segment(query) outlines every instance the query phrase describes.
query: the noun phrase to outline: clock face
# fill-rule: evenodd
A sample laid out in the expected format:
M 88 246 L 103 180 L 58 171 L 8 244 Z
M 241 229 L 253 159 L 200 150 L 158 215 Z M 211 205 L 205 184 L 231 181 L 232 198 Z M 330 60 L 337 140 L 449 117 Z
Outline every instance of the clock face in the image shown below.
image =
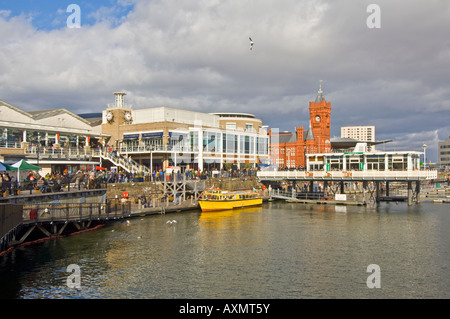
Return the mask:
M 131 113 L 127 112 L 126 114 L 125 112 L 125 119 L 128 121 L 132 120 L 131 119 Z
M 316 116 L 315 120 L 318 122 L 320 121 L 320 116 Z
M 106 118 L 109 122 L 110 121 L 113 119 L 113 114 L 110 112 L 108 112 L 106 116 Z

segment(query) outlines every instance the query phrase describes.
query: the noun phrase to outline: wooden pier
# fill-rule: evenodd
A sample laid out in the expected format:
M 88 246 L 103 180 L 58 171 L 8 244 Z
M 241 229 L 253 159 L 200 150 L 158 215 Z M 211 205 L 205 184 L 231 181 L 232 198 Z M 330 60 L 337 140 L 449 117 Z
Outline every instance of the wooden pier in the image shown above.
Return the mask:
M 149 215 L 162 214 L 174 212 L 179 212 L 198 209 L 198 202 L 189 200 L 179 202 L 175 205 L 166 201 L 156 204 L 156 207 L 144 207 L 133 204 L 129 201 L 113 200 L 105 203 L 101 203 L 53 205 L 45 204 L 26 206 L 22 204 L 0 204 L 0 245 L 0 256 L 16 246 L 34 242 L 57 238 L 76 233 L 92 230 L 102 226 L 109 222 L 119 221 L 118 220 Z
M 421 182 L 427 182 L 437 178 L 437 171 L 300 171 L 296 170 L 294 171 L 261 171 L 256 174 L 260 182 L 270 186 L 278 186 L 283 182 L 290 184 L 295 193 L 302 188 L 302 182 L 311 194 L 313 191 L 315 183 L 323 183 L 323 189 L 326 189 L 332 197 L 338 194 L 345 194 L 344 184 L 357 182 L 363 185 L 364 193 L 364 200 L 379 202 L 390 198 L 389 189 L 390 182 L 403 183 L 407 184 L 407 190 L 406 199 L 411 206 L 413 202 L 420 203 Z M 386 196 L 381 197 L 381 184 L 386 184 L 385 188 Z
M 293 203 L 319 204 L 324 205 L 355 205 L 359 206 L 366 205 L 365 200 L 336 200 L 322 192 L 285 192 L 277 190 L 273 190 L 269 192 L 269 197 L 272 199 L 276 199 L 285 200 L 286 202 Z

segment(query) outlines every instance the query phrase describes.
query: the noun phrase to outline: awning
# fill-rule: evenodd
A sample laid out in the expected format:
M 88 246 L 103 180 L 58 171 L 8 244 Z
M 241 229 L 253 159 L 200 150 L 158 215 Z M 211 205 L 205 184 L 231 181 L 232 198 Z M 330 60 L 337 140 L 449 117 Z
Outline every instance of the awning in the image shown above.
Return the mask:
M 129 134 L 125 135 L 124 133 L 123 139 L 139 139 L 139 134 Z
M 163 136 L 163 132 L 162 131 L 160 132 L 156 132 L 146 133 L 142 133 L 142 138 L 144 138 L 142 139 L 147 138 L 162 137 Z

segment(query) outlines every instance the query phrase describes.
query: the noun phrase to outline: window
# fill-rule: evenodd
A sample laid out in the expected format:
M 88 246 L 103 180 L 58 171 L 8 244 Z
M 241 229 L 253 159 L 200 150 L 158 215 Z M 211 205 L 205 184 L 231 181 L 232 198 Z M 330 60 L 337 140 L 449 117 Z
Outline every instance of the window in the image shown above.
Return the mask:
M 228 122 L 227 124 L 226 122 L 226 129 L 229 130 L 235 130 L 236 128 L 236 123 L 232 122 Z
M 249 154 L 250 152 L 250 138 L 249 136 L 245 136 L 245 154 Z M 242 153 L 242 150 L 241 151 Z

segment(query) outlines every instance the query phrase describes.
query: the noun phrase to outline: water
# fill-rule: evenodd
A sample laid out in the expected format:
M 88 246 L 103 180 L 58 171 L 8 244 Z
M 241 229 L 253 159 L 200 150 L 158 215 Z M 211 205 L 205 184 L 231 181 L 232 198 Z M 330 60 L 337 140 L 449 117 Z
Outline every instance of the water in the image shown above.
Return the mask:
M 383 203 L 378 207 L 313 205 L 278 202 L 272 202 L 257 208 L 251 208 L 230 212 L 203 213 L 196 211 L 134 218 L 129 225 L 122 221 L 110 224 L 98 230 L 17 249 L 0 259 L 0 298 L 222 298 L 289 299 L 312 298 L 450 298 L 450 292 L 450 213 L 448 204 L 423 203 L 408 207 L 406 203 Z M 69 288 L 67 282 L 69 264 L 79 264 L 81 272 L 81 289 Z M 366 282 L 371 273 L 366 271 L 369 264 L 377 264 L 380 268 L 381 288 L 368 289 Z M 178 223 L 170 225 L 165 222 L 175 219 Z

